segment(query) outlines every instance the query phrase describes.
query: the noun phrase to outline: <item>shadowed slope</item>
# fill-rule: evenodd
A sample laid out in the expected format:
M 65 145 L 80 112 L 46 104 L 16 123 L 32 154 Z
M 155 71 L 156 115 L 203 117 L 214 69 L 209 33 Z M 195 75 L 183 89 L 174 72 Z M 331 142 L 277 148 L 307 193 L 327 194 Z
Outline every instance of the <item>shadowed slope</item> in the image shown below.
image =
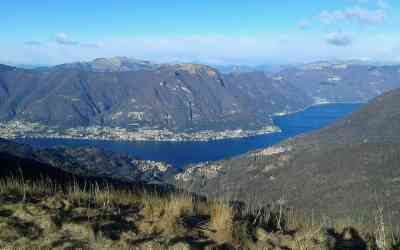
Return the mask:
M 363 109 L 329 127 L 308 135 L 304 135 L 267 149 L 254 152 L 232 159 L 211 164 L 200 171 L 191 171 L 183 182 L 190 189 L 207 194 L 238 197 L 252 203 L 269 203 L 284 199 L 285 203 L 310 212 L 343 216 L 350 214 L 368 214 L 380 207 L 384 207 L 394 220 L 400 221 L 399 215 L 400 203 L 400 112 L 400 91 L 396 90 L 375 99 Z M 207 170 L 217 172 L 212 175 L 206 176 Z

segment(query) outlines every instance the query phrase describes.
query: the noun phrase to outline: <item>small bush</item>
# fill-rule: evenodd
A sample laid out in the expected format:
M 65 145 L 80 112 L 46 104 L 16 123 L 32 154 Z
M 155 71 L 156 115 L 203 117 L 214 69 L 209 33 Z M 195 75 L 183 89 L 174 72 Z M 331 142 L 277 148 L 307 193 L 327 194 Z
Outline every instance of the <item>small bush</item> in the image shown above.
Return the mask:
M 210 228 L 215 231 L 214 237 L 216 241 L 221 243 L 228 242 L 232 241 L 233 228 L 234 218 L 234 214 L 233 210 L 227 202 L 219 201 L 213 201 L 209 204 L 210 224 Z

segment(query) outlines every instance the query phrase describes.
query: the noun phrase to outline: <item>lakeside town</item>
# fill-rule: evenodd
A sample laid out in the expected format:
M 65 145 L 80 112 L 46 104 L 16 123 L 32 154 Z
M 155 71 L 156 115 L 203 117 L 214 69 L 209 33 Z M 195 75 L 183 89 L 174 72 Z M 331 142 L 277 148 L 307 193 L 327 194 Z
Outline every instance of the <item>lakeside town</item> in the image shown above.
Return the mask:
M 268 126 L 255 130 L 241 130 L 243 129 L 216 131 L 207 130 L 195 132 L 176 132 L 165 129 L 143 128 L 133 131 L 131 131 L 125 128 L 97 126 L 69 128 L 65 129 L 54 127 L 50 127 L 39 123 L 35 123 L 19 121 L 11 121 L 4 123 L 0 123 L 0 138 L 8 139 L 27 138 L 71 139 L 96 140 L 127 141 L 209 141 L 227 139 L 241 138 L 267 134 L 281 132 L 279 128 L 275 126 Z

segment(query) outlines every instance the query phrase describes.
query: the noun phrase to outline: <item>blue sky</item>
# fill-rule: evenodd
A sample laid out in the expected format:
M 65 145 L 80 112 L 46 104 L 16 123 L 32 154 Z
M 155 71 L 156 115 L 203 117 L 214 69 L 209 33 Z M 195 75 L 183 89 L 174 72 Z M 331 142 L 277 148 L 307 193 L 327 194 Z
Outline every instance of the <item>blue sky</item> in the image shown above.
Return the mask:
M 15 0 L 2 3 L 0 11 L 2 21 L 0 55 L 0 62 L 35 64 L 54 64 L 66 62 L 88 60 L 98 57 L 126 56 L 157 61 L 193 61 L 222 64 L 244 64 L 300 62 L 327 59 L 367 59 L 391 61 L 400 60 L 400 37 L 397 33 L 400 18 L 395 15 L 400 12 L 400 2 L 396 0 L 295 0 L 269 1 L 265 0 L 229 1 L 225 0 L 179 1 L 175 0 L 141 1 L 126 0 L 116 1 L 69 0 L 51 1 Z

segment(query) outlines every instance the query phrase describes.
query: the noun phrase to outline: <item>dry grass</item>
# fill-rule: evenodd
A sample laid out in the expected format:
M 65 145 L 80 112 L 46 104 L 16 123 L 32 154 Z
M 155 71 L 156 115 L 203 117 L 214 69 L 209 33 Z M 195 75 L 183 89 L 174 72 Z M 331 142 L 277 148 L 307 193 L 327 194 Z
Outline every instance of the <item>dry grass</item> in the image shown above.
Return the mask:
M 212 201 L 209 205 L 209 210 L 210 220 L 209 225 L 211 229 L 215 231 L 214 237 L 216 241 L 221 243 L 228 242 L 232 241 L 234 221 L 234 212 L 227 202 L 221 201 Z
M 400 250 L 399 228 L 389 223 L 384 210 L 380 208 L 372 217 L 360 219 L 333 220 L 326 217 L 318 221 L 314 216 L 300 215 L 292 209 L 285 209 L 280 206 L 273 211 L 266 209 L 262 210 L 243 208 L 239 211 L 231 206 L 229 202 L 218 200 L 200 200 L 187 193 L 163 194 L 141 192 L 125 189 L 118 189 L 105 183 L 98 183 L 83 185 L 73 182 L 69 185 L 61 187 L 45 178 L 34 183 L 19 177 L 0 179 L 0 248 L 9 246 L 22 249 L 73 249 L 77 248 L 90 249 L 134 249 L 139 246 L 143 249 L 168 249 L 175 239 L 191 239 L 200 242 L 208 242 L 216 247 L 224 245 L 245 249 L 273 249 L 272 247 L 301 250 L 338 250 L 341 244 L 354 244 L 361 243 L 365 245 L 365 250 Z M 195 223 L 187 223 L 192 219 Z
M 51 181 L 51 179 L 42 177 L 42 179 L 34 183 L 30 181 L 26 181 L 23 177 L 8 177 L 10 178 L 0 179 L 0 195 L 17 195 L 22 196 L 23 200 L 24 200 L 29 196 L 37 194 L 53 194 L 58 191 L 59 187 Z
M 143 208 L 142 213 L 145 218 L 149 218 L 141 226 L 141 230 L 147 231 L 151 233 L 161 233 L 169 235 L 183 235 L 185 230 L 182 226 L 182 219 L 186 217 L 194 216 L 197 214 L 194 207 L 194 203 L 193 199 L 190 195 L 186 194 L 180 194 L 178 195 L 171 195 L 164 197 L 157 195 L 145 195 L 142 200 Z

